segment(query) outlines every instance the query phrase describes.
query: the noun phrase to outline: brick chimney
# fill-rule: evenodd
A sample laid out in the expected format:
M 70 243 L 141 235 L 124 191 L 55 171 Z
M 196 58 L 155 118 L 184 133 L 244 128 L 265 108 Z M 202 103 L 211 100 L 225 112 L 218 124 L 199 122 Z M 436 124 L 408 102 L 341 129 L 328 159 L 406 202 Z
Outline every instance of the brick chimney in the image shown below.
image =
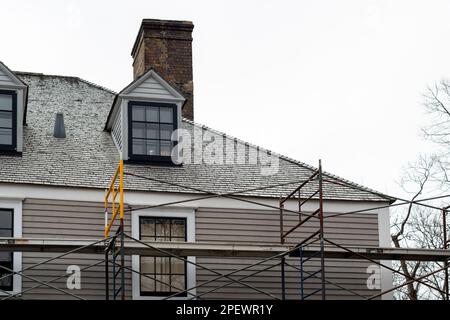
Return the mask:
M 135 79 L 145 73 L 148 69 L 152 68 L 173 86 L 179 90 L 187 100 L 183 108 L 183 117 L 193 120 L 194 115 L 193 104 L 193 82 L 192 59 L 192 33 L 194 26 L 192 22 L 188 21 L 176 21 L 166 20 L 144 19 L 141 25 L 131 53 L 134 60 L 133 65 Z

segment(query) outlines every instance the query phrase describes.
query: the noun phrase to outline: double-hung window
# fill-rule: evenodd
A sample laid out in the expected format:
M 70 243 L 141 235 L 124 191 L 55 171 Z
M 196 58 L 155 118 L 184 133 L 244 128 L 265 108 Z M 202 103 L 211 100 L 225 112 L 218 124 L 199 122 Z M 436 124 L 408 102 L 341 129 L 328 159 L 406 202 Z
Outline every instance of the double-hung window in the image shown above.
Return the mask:
M 15 92 L 13 91 L 0 90 L 0 150 L 7 151 L 14 151 L 16 147 L 16 113 L 17 97 Z
M 8 270 L 13 270 L 13 252 L 0 252 L 0 290 L 5 291 L 13 291 L 13 279 L 12 272 Z M 13 219 L 14 209 L 0 209 L 0 237 L 14 237 Z
M 186 274 L 187 262 L 173 257 L 160 257 L 140 256 L 140 296 L 167 296 L 176 294 L 179 292 L 178 296 L 186 296 L 186 292 L 181 292 L 186 290 L 187 279 Z M 183 242 L 187 240 L 186 229 L 186 218 L 164 217 L 145 217 L 141 216 L 139 219 L 140 233 L 140 239 L 144 241 L 174 241 Z
M 160 162 L 167 162 L 171 161 L 171 153 L 175 142 L 171 140 L 173 131 L 177 129 L 177 110 L 176 105 L 163 103 L 130 102 L 128 115 L 129 137 L 129 155 L 131 160 L 136 160 Z

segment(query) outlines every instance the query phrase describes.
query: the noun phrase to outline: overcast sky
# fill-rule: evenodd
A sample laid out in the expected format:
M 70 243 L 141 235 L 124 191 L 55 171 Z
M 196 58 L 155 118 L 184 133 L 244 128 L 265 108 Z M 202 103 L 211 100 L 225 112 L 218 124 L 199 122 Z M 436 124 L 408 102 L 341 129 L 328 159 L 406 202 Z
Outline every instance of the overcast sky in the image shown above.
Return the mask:
M 425 115 L 421 106 L 421 96 L 427 85 L 450 75 L 450 1 L 334 1 L 242 1 L 186 1 L 123 0 L 119 1 L 24 1 L 2 1 L 0 60 L 14 70 L 77 76 L 118 91 L 132 80 L 132 60 L 130 54 L 141 20 L 145 18 L 191 20 L 195 23 L 193 48 L 194 68 L 195 120 L 221 131 L 313 165 L 321 158 L 325 170 L 381 191 L 397 195 L 398 189 L 394 181 L 399 178 L 403 166 L 416 158 L 418 154 L 430 151 L 432 147 L 424 142 L 420 134 Z

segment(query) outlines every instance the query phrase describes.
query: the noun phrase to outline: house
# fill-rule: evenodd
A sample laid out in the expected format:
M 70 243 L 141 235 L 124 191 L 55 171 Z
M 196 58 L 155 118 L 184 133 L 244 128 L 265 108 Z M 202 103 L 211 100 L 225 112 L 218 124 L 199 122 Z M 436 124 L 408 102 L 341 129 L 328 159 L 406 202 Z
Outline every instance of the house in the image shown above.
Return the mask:
M 103 235 L 105 191 L 120 160 L 124 160 L 127 174 L 125 184 L 125 231 L 143 241 L 184 241 L 193 242 L 276 245 L 280 242 L 278 201 L 310 176 L 316 167 L 274 153 L 201 125 L 195 122 L 192 68 L 192 22 L 168 21 L 144 19 L 132 50 L 134 81 L 118 93 L 76 77 L 12 71 L 0 62 L 0 236 L 13 238 L 101 239 Z M 191 291 L 206 298 L 268 298 L 264 293 L 236 283 L 211 292 L 218 283 L 208 282 L 214 276 L 201 266 L 223 273 L 251 263 L 254 259 L 221 257 L 188 257 L 195 265 L 168 257 L 131 256 L 126 258 L 126 265 L 151 279 L 129 270 L 125 271 L 126 297 L 136 299 L 158 299 L 177 292 L 174 288 L 191 288 L 207 282 Z M 383 207 L 376 210 L 332 217 L 326 221 L 325 230 L 328 238 L 346 246 L 377 247 L 390 246 L 388 205 L 395 199 L 328 173 L 323 175 L 342 184 L 324 184 L 324 215 Z M 82 268 L 102 259 L 103 255 L 73 254 L 37 267 L 33 264 L 55 255 L 47 252 L 0 252 L 0 266 L 17 271 L 23 270 L 27 276 L 0 277 L 0 294 L 25 292 L 19 296 L 25 299 L 57 299 L 70 298 L 60 291 L 44 286 L 36 287 L 35 279 L 45 281 L 65 273 L 69 265 L 76 265 Z M 347 299 L 371 296 L 392 286 L 392 274 L 382 269 L 379 284 L 375 289 L 367 285 L 371 264 L 367 260 L 326 260 L 327 280 L 327 299 Z M 97 265 L 81 273 L 81 288 L 73 290 L 76 295 L 89 299 L 103 299 L 105 295 L 104 267 Z M 246 279 L 248 284 L 280 296 L 280 275 L 278 267 Z M 298 299 L 299 282 L 297 269 L 290 269 L 286 275 L 286 298 Z M 205 192 L 214 194 L 233 193 L 244 201 L 221 197 L 214 197 L 141 210 L 132 209 L 164 203 L 171 203 L 201 197 Z M 312 224 L 302 231 L 294 231 L 287 241 L 294 244 L 311 232 Z M 66 289 L 66 279 L 55 281 L 55 286 Z M 296 210 L 296 200 L 289 200 L 285 207 Z M 294 225 L 298 217 L 291 215 L 285 219 Z

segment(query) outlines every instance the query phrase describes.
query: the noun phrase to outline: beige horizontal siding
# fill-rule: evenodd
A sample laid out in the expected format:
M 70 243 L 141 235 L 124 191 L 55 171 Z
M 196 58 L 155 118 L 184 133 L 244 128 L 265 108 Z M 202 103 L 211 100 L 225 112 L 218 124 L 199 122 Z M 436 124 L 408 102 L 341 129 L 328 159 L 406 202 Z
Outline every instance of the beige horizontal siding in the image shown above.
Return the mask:
M 30 238 L 55 238 L 88 239 L 102 239 L 104 227 L 104 203 L 34 199 L 25 199 L 23 206 L 23 237 Z M 66 274 L 67 266 L 76 265 L 82 269 L 104 259 L 104 255 L 80 254 L 71 254 L 25 271 L 25 274 L 41 281 L 47 281 Z M 81 284 L 81 290 L 68 290 L 66 284 L 67 276 L 51 284 L 86 299 L 105 299 L 105 274 L 104 263 L 82 271 Z M 52 288 L 41 286 L 25 293 L 23 298 L 28 299 L 76 299 Z M 46 253 L 23 253 L 23 268 L 29 268 L 38 263 L 59 255 Z M 131 273 L 126 271 L 126 298 L 131 298 Z M 22 282 L 23 290 L 29 289 L 39 284 L 31 279 L 23 278 Z M 131 220 L 129 214 L 125 218 L 125 229 L 127 233 L 131 234 Z M 126 256 L 126 266 L 131 268 L 131 258 Z M 112 295 L 112 279 L 110 285 Z M 111 234 L 116 231 L 114 228 Z
M 9 76 L 7 76 L 1 69 L 0 71 L 0 85 L 15 85 L 15 83 L 11 80 Z
M 279 210 L 239 210 L 208 208 L 199 208 L 196 214 L 196 241 L 247 243 L 259 243 L 276 244 L 280 243 L 280 225 Z M 345 260 L 327 259 L 325 265 L 326 279 L 338 285 L 327 283 L 326 287 L 327 299 L 344 299 L 361 298 L 338 287 L 340 286 L 353 291 L 362 296 L 368 297 L 380 291 L 368 290 L 366 282 L 368 277 L 366 270 L 370 263 L 362 260 Z M 325 237 L 342 245 L 349 246 L 379 246 L 378 233 L 378 220 L 376 215 L 368 214 L 356 214 L 325 219 Z M 197 284 L 206 283 L 198 288 L 198 294 L 207 293 L 202 297 L 213 299 L 220 298 L 231 299 L 250 298 L 259 299 L 270 298 L 269 296 L 239 284 L 228 282 L 222 279 L 207 283 L 218 276 L 212 272 L 204 269 L 197 268 Z M 281 298 L 281 273 L 280 266 L 274 266 L 281 261 L 277 259 L 236 273 L 233 278 L 238 279 L 249 275 L 272 265 L 273 268 L 251 276 L 244 280 L 245 283 Z M 209 268 L 220 274 L 226 274 L 261 261 L 253 259 L 219 258 L 221 259 L 202 257 L 196 260 L 201 265 Z M 290 266 L 286 266 L 285 273 L 287 299 L 298 299 L 300 295 L 300 271 Z M 319 229 L 318 220 L 313 218 L 287 237 L 286 242 L 292 244 L 298 243 Z M 304 266 L 304 276 L 319 270 L 321 262 L 317 259 L 311 259 Z M 311 278 L 304 282 L 305 295 L 320 287 L 320 279 Z M 287 214 L 284 218 L 284 230 L 286 231 L 298 223 L 298 216 Z M 286 262 L 299 268 L 299 258 L 288 258 Z M 227 283 L 227 287 L 208 293 L 207 292 Z M 319 293 L 310 298 L 315 299 L 321 298 Z M 325 217 L 330 215 L 325 213 Z
M 157 95 L 157 96 L 168 97 L 172 97 L 172 94 L 165 88 L 160 84 L 153 79 L 149 78 L 136 88 L 131 93 L 141 96 L 149 97 Z
M 54 238 L 101 239 L 103 234 L 104 214 L 103 203 L 33 199 L 25 199 L 23 206 L 23 237 L 37 237 Z M 279 221 L 279 212 L 275 210 L 246 210 L 199 208 L 196 213 L 196 241 L 206 242 L 261 243 L 280 244 Z M 223 278 L 201 286 L 219 275 L 229 273 L 239 268 L 243 268 L 261 260 L 238 258 L 214 258 L 198 257 L 196 263 L 215 271 L 213 272 L 197 267 L 197 292 L 201 294 L 226 284 L 226 287 L 205 294 L 202 298 L 221 299 L 271 298 L 266 295 L 239 284 L 230 284 Z M 326 279 L 339 285 L 326 284 L 327 299 L 348 299 L 361 298 L 338 287 L 342 286 L 363 296 L 370 296 L 378 292 L 366 288 L 368 262 L 359 260 L 330 260 L 326 261 Z M 325 237 L 344 245 L 378 246 L 378 221 L 376 215 L 360 214 L 356 215 L 327 218 L 325 224 Z M 100 261 L 104 259 L 103 255 L 79 254 L 71 254 L 40 266 L 25 271 L 26 275 L 44 282 L 65 274 L 68 266 L 74 264 L 83 268 Z M 240 272 L 233 276 L 238 279 L 269 266 L 275 267 L 243 280 L 249 285 L 268 292 L 277 297 L 281 296 L 281 274 L 278 260 L 273 260 Z M 86 299 L 104 299 L 105 294 L 104 263 L 82 271 L 82 289 L 70 291 Z M 300 271 L 290 266 L 286 266 L 286 292 L 288 298 L 298 299 L 300 290 Z M 23 296 L 28 299 L 71 299 L 72 297 L 40 285 Z M 317 220 L 312 219 L 289 237 L 286 242 L 296 244 L 318 228 Z M 57 255 L 46 253 L 23 253 L 23 269 Z M 305 267 L 305 275 L 318 270 L 320 266 L 318 259 L 311 259 Z M 312 278 L 305 284 L 305 294 L 319 287 L 319 280 Z M 291 215 L 285 215 L 285 231 L 298 222 L 298 217 Z M 131 298 L 131 272 L 126 272 L 126 288 L 127 298 Z M 33 280 L 23 278 L 23 289 L 25 290 L 37 285 Z M 127 213 L 125 222 L 126 232 L 131 233 L 131 218 Z M 66 290 L 66 277 L 53 283 L 60 288 Z M 299 258 L 288 258 L 286 262 L 299 268 Z M 126 265 L 131 268 L 131 259 L 127 256 Z M 315 295 L 312 299 L 317 299 L 320 295 Z

